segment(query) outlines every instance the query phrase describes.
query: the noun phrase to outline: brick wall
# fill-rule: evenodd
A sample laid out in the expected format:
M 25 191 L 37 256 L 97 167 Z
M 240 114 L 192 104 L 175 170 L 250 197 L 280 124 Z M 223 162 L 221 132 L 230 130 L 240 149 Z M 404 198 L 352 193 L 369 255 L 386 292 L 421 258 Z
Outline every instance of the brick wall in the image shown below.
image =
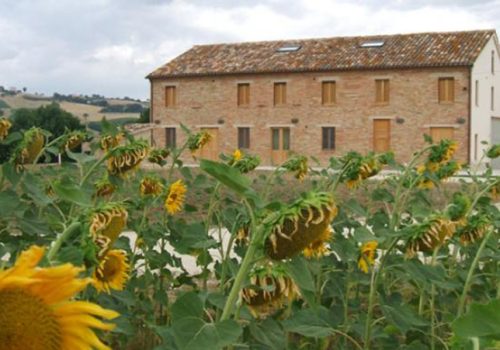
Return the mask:
M 423 146 L 423 133 L 429 133 L 429 126 L 454 126 L 454 135 L 460 146 L 457 156 L 460 161 L 467 161 L 469 118 L 469 68 L 464 68 L 433 69 L 280 74 L 177 78 L 154 80 L 152 84 L 153 122 L 157 123 L 152 135 L 157 146 L 165 146 L 165 126 L 177 126 L 177 144 L 183 144 L 185 137 L 179 127 L 181 123 L 196 131 L 201 127 L 212 126 L 219 128 L 219 151 L 232 152 L 237 146 L 237 126 L 250 126 L 251 147 L 249 151 L 260 156 L 265 164 L 271 164 L 271 126 L 289 126 L 291 130 L 291 149 L 296 152 L 317 157 L 323 164 L 327 164 L 329 157 L 353 150 L 364 153 L 373 149 L 373 119 L 391 119 L 391 146 L 400 161 L 409 159 L 414 151 Z M 455 77 L 455 102 L 446 104 L 438 102 L 438 77 Z M 325 80 L 336 80 L 336 105 L 322 106 L 321 101 L 321 83 Z M 390 79 L 390 102 L 385 105 L 375 103 L 375 79 Z M 332 151 L 322 151 L 321 136 L 321 126 L 336 126 L 336 149 Z M 287 81 L 287 104 L 283 106 L 273 106 L 273 83 Z M 250 83 L 250 103 L 248 107 L 237 107 L 237 83 Z M 173 108 L 165 108 L 165 85 L 176 85 L 177 103 Z M 462 117 L 465 123 L 457 122 Z M 295 117 L 299 122 L 293 123 Z

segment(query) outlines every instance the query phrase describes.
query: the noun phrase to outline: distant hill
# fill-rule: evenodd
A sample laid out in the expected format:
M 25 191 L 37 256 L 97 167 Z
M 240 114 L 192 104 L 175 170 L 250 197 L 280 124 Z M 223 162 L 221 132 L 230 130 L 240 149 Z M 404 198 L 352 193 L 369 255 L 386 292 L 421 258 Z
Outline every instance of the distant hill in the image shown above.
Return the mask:
M 87 123 L 99 121 L 104 117 L 109 120 L 125 119 L 130 120 L 138 119 L 142 110 L 149 107 L 148 102 L 126 98 L 121 99 L 113 98 L 108 98 L 97 95 L 85 96 L 87 95 L 69 95 L 55 94 L 51 97 L 35 94 L 24 93 L 19 91 L 13 92 L 0 91 L 0 109 L 4 112 L 4 116 L 9 116 L 12 110 L 22 108 L 35 108 L 55 102 L 59 103 L 62 109 L 81 119 L 83 123 Z

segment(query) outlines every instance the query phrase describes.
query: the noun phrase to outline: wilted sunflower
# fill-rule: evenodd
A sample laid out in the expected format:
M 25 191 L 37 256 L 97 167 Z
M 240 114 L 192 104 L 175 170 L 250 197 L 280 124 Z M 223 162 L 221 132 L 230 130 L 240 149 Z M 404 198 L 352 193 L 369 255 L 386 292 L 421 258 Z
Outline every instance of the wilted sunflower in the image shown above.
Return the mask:
M 16 149 L 13 154 L 13 159 L 15 164 L 20 168 L 24 165 L 33 163 L 38 157 L 44 146 L 45 142 L 45 136 L 40 128 L 33 127 L 24 133 L 23 139 Z
M 163 166 L 166 164 L 166 160 L 170 153 L 171 152 L 167 149 L 152 149 L 149 154 L 148 159 L 149 162 Z
M 229 165 L 231 165 L 237 169 L 242 173 L 244 174 L 254 170 L 260 163 L 260 158 L 257 156 L 253 156 L 246 154 L 240 159 L 241 160 L 236 161 L 232 164 Z
M 127 222 L 128 214 L 124 207 L 120 204 L 116 203 L 107 203 L 96 209 L 92 213 L 90 217 L 90 224 L 89 231 L 94 241 L 99 248 L 99 257 L 102 257 L 112 246 L 125 227 Z
M 140 187 L 140 192 L 142 196 L 148 195 L 157 196 L 161 194 L 163 190 L 163 185 L 160 181 L 160 180 L 154 177 L 150 176 L 146 176 L 141 180 Z
M 492 186 L 491 191 L 490 190 L 491 197 L 493 201 L 497 201 L 500 200 L 500 183 L 499 181 L 496 185 Z
M 359 269 L 365 273 L 368 273 L 369 271 L 370 266 L 374 265 L 375 259 L 376 250 L 378 245 L 378 241 L 368 241 L 363 244 L 360 249 L 360 254 L 358 260 L 358 265 Z
M 408 241 L 406 247 L 406 252 L 409 257 L 413 257 L 416 252 L 431 252 L 440 247 L 454 235 L 456 229 L 455 224 L 450 220 L 442 215 L 430 216 L 425 222 L 411 226 L 411 236 Z
M 123 139 L 124 136 L 123 133 L 118 133 L 114 135 L 109 134 L 105 135 L 102 136 L 100 142 L 100 147 L 105 151 L 107 151 L 114 148 L 118 146 Z
M 43 256 L 44 248 L 33 246 L 21 254 L 13 267 L 0 272 L 0 348 L 8 350 L 61 350 L 92 349 L 107 350 L 111 349 L 100 341 L 92 329 L 108 331 L 114 328 L 113 324 L 103 322 L 99 318 L 110 319 L 116 318 L 119 314 L 114 311 L 105 309 L 94 303 L 83 301 L 70 301 L 76 294 L 84 289 L 93 280 L 89 278 L 81 279 L 77 277 L 82 269 L 69 264 L 39 269 L 37 265 Z
M 270 233 L 266 240 L 265 244 L 266 254 L 273 259 L 278 260 L 290 258 L 302 251 L 312 243 L 320 239 L 324 234 L 333 219 L 337 214 L 337 208 L 333 199 L 329 193 L 321 192 L 309 192 L 302 198 L 277 213 L 273 213 L 268 223 L 271 227 Z
M 10 121 L 8 119 L 4 118 L 0 118 L 0 141 L 6 138 L 10 129 L 12 125 Z
M 329 225 L 322 235 L 308 246 L 302 252 L 305 257 L 309 259 L 314 258 L 318 259 L 325 255 L 328 251 L 328 243 L 331 239 L 333 231 L 332 227 Z
M 127 145 L 123 146 L 119 146 L 114 148 L 110 151 L 110 155 L 107 161 L 108 172 L 113 175 L 123 175 L 129 171 L 136 169 L 145 158 L 147 157 L 148 153 L 149 147 L 146 142 L 142 141 L 134 141 Z
M 471 201 L 469 197 L 465 194 L 461 192 L 457 192 L 453 194 L 452 201 L 449 205 L 447 209 L 447 214 L 449 218 L 453 221 L 459 223 L 457 224 L 462 224 L 466 222 L 465 216 L 469 211 L 471 207 Z
M 105 197 L 109 196 L 115 192 L 116 188 L 116 186 L 112 184 L 109 180 L 107 176 L 95 182 L 96 196 L 99 197 Z
M 378 174 L 382 169 L 383 165 L 386 165 L 392 157 L 392 153 L 377 154 L 371 153 L 365 156 L 363 156 L 357 152 L 349 152 L 348 154 L 341 158 L 341 162 L 344 163 L 342 180 L 346 182 L 346 186 L 350 189 L 355 189 L 365 180 Z
M 130 267 L 127 261 L 127 257 L 125 251 L 121 250 L 110 250 L 101 260 L 99 264 L 96 268 L 93 275 L 95 288 L 99 291 L 110 293 L 111 289 L 119 291 L 123 289 L 128 277 Z
M 250 282 L 251 286 L 243 288 L 240 293 L 242 299 L 255 317 L 264 317 L 276 310 L 282 308 L 285 304 L 297 299 L 300 295 L 298 288 L 292 279 L 286 273 L 282 268 L 272 265 L 268 265 L 263 267 L 259 267 L 250 272 Z
M 308 158 L 304 156 L 300 155 L 295 155 L 284 162 L 281 166 L 283 168 L 290 172 L 295 172 L 295 176 L 298 180 L 303 181 L 306 176 L 308 172 Z
M 188 191 L 182 180 L 179 180 L 171 184 L 169 188 L 169 192 L 165 201 L 165 209 L 169 214 L 173 215 L 182 210 L 183 204 L 184 204 L 185 194 Z
M 188 147 L 192 153 L 194 153 L 202 148 L 211 141 L 212 137 L 212 136 L 209 132 L 205 131 L 202 131 L 195 134 L 191 134 L 188 139 L 187 144 Z
M 79 146 L 86 140 L 88 136 L 84 131 L 75 130 L 67 133 L 61 140 L 59 148 L 62 151 L 69 149 L 70 151 L 75 149 Z
M 457 230 L 457 235 L 459 236 L 460 240 L 463 245 L 467 245 L 476 241 L 480 239 L 484 236 L 487 231 L 493 228 L 491 221 L 487 217 L 483 215 L 473 215 L 467 220 L 467 224 Z
M 443 164 L 437 169 L 435 173 L 438 179 L 443 180 L 453 176 L 454 175 L 462 168 L 461 164 L 453 160 Z
M 450 161 L 454 154 L 458 148 L 457 142 L 447 139 L 443 139 L 438 144 L 432 145 L 429 151 L 428 158 L 428 163 L 433 164 L 442 164 Z
M 497 145 L 493 145 L 487 150 L 486 154 L 488 158 L 493 159 L 500 157 L 500 144 L 495 144 Z

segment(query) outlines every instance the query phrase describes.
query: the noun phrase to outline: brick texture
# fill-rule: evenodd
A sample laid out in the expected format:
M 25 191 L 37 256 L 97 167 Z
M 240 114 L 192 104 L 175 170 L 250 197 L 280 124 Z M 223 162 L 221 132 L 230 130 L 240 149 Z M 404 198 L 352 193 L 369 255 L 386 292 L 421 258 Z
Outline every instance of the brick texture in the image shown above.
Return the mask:
M 181 123 L 196 131 L 202 127 L 213 126 L 219 129 L 218 151 L 229 153 L 237 147 L 237 126 L 250 126 L 250 153 L 259 155 L 265 164 L 271 164 L 271 126 L 289 126 L 291 131 L 291 151 L 317 157 L 324 166 L 332 155 L 341 155 L 351 150 L 364 153 L 373 150 L 373 119 L 391 119 L 391 147 L 400 161 L 407 161 L 415 151 L 424 145 L 423 134 L 430 133 L 429 126 L 454 126 L 454 137 L 460 145 L 456 158 L 466 163 L 468 150 L 470 70 L 464 67 L 437 68 L 311 73 L 259 74 L 207 77 L 162 78 L 152 80 L 152 122 L 156 124 L 153 133 L 153 143 L 161 147 L 165 145 L 165 127 L 177 127 L 177 142 L 179 147 L 185 140 L 185 135 L 179 127 Z M 451 103 L 438 103 L 438 81 L 439 77 L 454 77 L 455 87 L 455 101 Z M 325 80 L 336 80 L 336 104 L 328 106 L 321 105 L 321 82 Z M 375 79 L 390 79 L 390 99 L 388 104 L 380 105 L 375 102 Z M 321 136 L 321 126 L 336 126 L 336 149 L 332 151 L 322 151 Z M 281 81 L 287 82 L 287 103 L 283 106 L 273 106 L 273 83 Z M 237 83 L 250 82 L 250 105 L 237 107 Z M 176 106 L 167 108 L 165 104 L 165 89 L 167 85 L 176 85 Z M 194 162 L 188 155 L 183 161 Z

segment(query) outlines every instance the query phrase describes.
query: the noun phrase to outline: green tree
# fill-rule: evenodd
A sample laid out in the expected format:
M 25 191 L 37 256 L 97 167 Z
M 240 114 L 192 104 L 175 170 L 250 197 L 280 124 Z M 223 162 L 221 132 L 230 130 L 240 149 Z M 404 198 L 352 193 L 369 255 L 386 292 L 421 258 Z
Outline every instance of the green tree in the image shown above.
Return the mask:
M 139 122 L 140 123 L 150 123 L 150 107 L 146 108 L 140 113 Z

